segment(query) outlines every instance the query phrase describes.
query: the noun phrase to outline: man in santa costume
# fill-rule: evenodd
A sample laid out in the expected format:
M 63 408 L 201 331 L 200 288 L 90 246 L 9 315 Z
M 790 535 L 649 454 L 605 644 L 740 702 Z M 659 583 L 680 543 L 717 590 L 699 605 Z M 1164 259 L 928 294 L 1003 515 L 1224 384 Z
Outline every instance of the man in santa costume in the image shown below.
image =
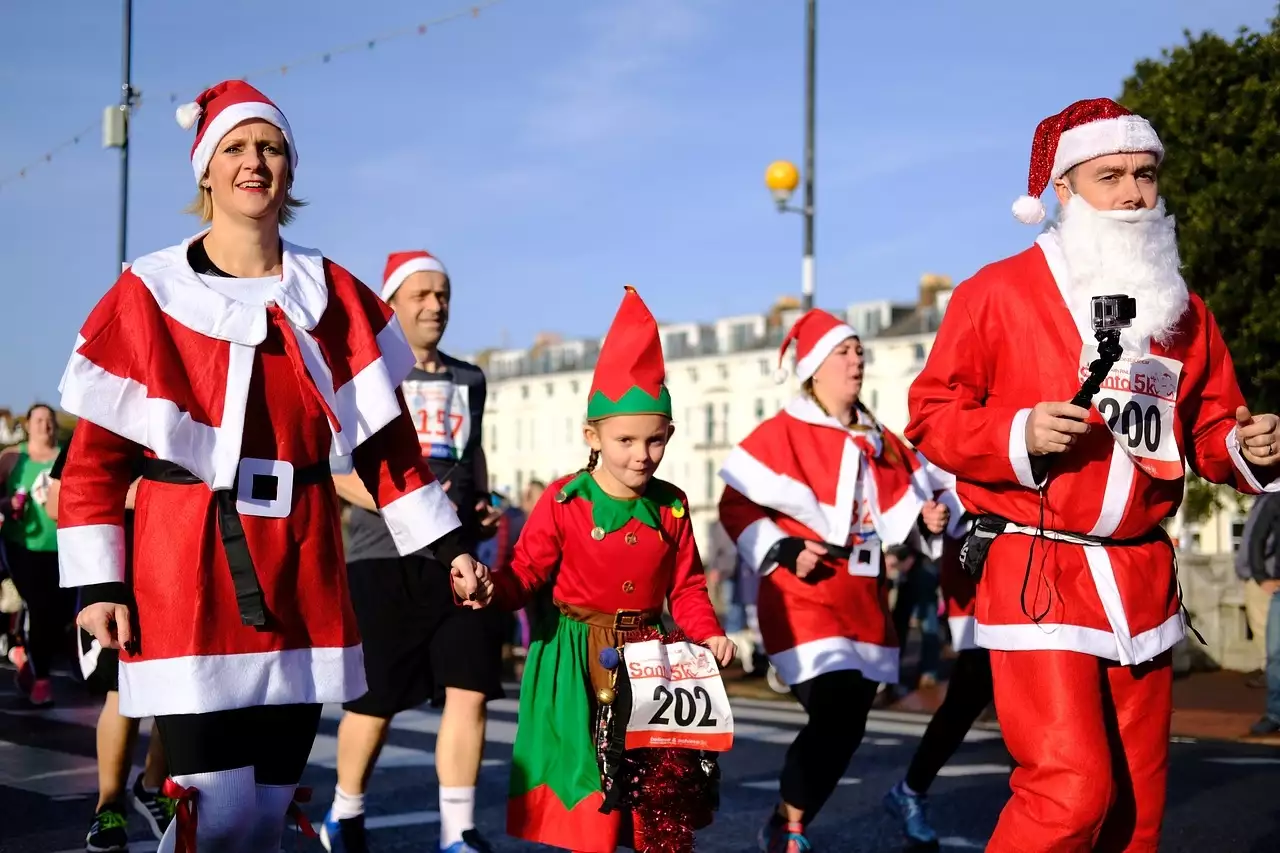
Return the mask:
M 119 709 L 127 717 L 154 716 L 172 773 L 163 790 L 179 804 L 159 849 L 165 853 L 276 853 L 317 730 L 322 703 L 354 700 L 366 690 L 362 650 L 344 572 L 339 506 L 330 468 L 355 469 L 376 502 L 402 555 L 430 546 L 473 591 L 485 575 L 466 552 L 456 513 L 425 463 L 399 386 L 414 358 L 390 309 L 370 290 L 319 252 L 280 239 L 280 227 L 298 208 L 291 191 L 299 155 L 290 125 L 272 101 L 243 81 L 225 81 L 179 109 L 179 122 L 197 130 L 190 157 L 199 194 L 193 208 L 211 227 L 181 244 L 138 258 L 94 308 L 83 326 L 61 383 L 63 408 L 80 418 L 62 476 L 58 538 L 62 586 L 83 588 L 79 623 L 106 648 L 119 648 Z M 138 465 L 143 475 L 136 496 L 133 571 L 126 579 L 123 549 L 126 494 Z
M 1011 781 L 1013 793 L 987 849 L 993 851 L 1156 851 L 1164 807 L 1172 680 L 1170 649 L 1185 636 L 1173 548 L 1159 523 L 1174 514 L 1183 495 L 1183 459 L 1199 477 L 1249 493 L 1276 491 L 1277 419 L 1274 415 L 1253 415 L 1245 405 L 1225 343 L 1211 313 L 1180 277 L 1174 223 L 1158 194 L 1158 171 L 1165 150 L 1150 123 L 1108 99 L 1075 103 L 1039 124 L 1033 140 L 1027 195 L 1014 206 L 1017 218 L 1032 225 L 1045 215 L 1038 197 L 1051 181 L 1062 208 L 1062 220 L 1022 253 L 986 267 L 955 290 L 925 369 L 910 388 L 908 438 L 931 460 L 956 474 L 961 501 L 998 531 L 986 555 L 976 607 L 976 642 L 990 650 L 997 707 L 1007 745 L 1018 764 Z M 1133 297 L 1137 315 L 1120 336 L 1123 352 L 1088 410 L 1070 405 L 1097 354 L 1091 317 L 1091 298 L 1115 294 Z M 1040 456 L 1052 464 L 1046 474 L 1036 470 Z
M 887 585 L 882 582 L 882 548 L 897 545 L 923 530 L 934 536 L 946 528 L 951 508 L 932 498 L 940 488 L 930 467 L 896 435 L 883 428 L 859 399 L 864 369 L 863 349 L 855 330 L 832 314 L 815 309 L 801 316 L 784 340 L 779 359 L 796 343 L 796 372 L 804 388 L 780 413 L 762 423 L 730 454 L 720 473 L 727 485 L 720 502 L 720 520 L 746 564 L 760 575 L 757 604 L 759 626 L 769 661 L 809 714 L 809 721 L 789 749 L 781 775 L 781 801 L 758 837 L 761 853 L 808 853 L 807 829 L 838 784 L 862 738 L 878 684 L 897 682 L 899 650 L 887 603 Z

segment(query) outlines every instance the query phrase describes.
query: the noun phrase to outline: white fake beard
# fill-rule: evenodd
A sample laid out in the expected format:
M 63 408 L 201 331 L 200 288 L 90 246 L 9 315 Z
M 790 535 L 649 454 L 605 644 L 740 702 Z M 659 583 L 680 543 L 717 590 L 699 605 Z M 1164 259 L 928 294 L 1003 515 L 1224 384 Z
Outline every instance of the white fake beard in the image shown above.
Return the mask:
M 1136 315 L 1131 326 L 1122 333 L 1121 340 L 1126 350 L 1140 350 L 1148 337 L 1163 345 L 1169 345 L 1189 304 L 1189 292 L 1180 272 L 1174 217 L 1166 214 L 1162 198 L 1155 209 L 1099 211 L 1091 207 L 1081 196 L 1073 194 L 1055 231 L 1065 257 L 1070 281 L 1066 290 L 1073 316 L 1084 319 L 1084 327 L 1091 327 L 1091 297 L 1123 293 L 1135 299 Z

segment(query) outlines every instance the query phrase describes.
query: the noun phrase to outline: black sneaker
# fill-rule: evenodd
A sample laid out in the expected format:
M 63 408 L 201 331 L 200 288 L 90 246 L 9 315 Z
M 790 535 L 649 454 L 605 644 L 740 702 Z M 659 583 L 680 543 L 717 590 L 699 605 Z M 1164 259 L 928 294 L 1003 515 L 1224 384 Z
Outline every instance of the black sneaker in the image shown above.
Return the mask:
M 127 817 L 124 808 L 116 804 L 108 804 L 98 811 L 86 837 L 85 846 L 86 853 L 126 853 L 128 849 Z
M 139 774 L 131 790 L 131 800 L 134 808 L 147 822 L 155 838 L 161 840 L 166 829 L 173 819 L 176 807 L 176 801 L 160 794 L 147 791 L 143 785 L 143 775 Z
M 473 828 L 463 832 L 461 841 L 447 848 L 440 848 L 448 853 L 494 853 L 493 848 L 482 838 L 477 829 Z
M 368 853 L 364 822 L 366 817 L 362 814 L 351 818 L 335 819 L 331 809 L 320 827 L 319 835 L 322 846 L 330 853 Z
M 1256 736 L 1265 736 L 1280 733 L 1280 721 L 1275 720 L 1268 716 L 1264 716 L 1257 722 L 1251 726 L 1250 734 Z

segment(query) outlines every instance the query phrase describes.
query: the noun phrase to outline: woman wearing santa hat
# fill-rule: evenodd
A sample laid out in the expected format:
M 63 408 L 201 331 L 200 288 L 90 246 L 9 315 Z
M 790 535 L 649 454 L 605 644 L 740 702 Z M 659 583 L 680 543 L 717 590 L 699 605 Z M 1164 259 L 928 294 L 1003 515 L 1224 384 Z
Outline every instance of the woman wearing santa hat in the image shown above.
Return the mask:
M 783 341 L 780 359 L 796 341 L 796 371 L 804 390 L 776 415 L 758 426 L 730 455 L 720 473 L 727 485 L 720 504 L 720 519 L 745 561 L 761 575 L 757 604 L 760 629 L 771 664 L 808 712 L 809 721 L 790 747 L 781 776 L 781 802 L 760 834 L 760 849 L 766 853 L 805 853 L 811 849 L 804 831 L 837 786 L 864 734 L 866 720 L 879 683 L 897 682 L 898 644 L 892 625 L 881 567 L 882 548 L 902 543 L 919 532 L 943 533 L 951 513 L 946 504 L 932 500 L 937 487 L 930 467 L 897 437 L 882 427 L 859 400 L 864 368 L 863 349 L 854 329 L 827 312 L 814 309 L 800 318 Z
M 319 252 L 281 240 L 280 229 L 300 204 L 290 196 L 299 153 L 286 117 L 263 94 L 241 81 L 226 81 L 179 109 L 179 123 L 197 130 L 190 157 L 200 194 L 193 208 L 210 227 L 181 244 L 138 258 L 95 307 L 83 327 L 62 381 L 63 408 L 80 418 L 61 483 L 59 534 L 61 585 L 83 587 L 79 624 L 109 648 L 119 648 L 120 713 L 154 717 L 171 766 L 165 793 L 179 801 L 178 813 L 160 846 L 161 851 L 276 851 L 317 729 L 322 703 L 353 700 L 367 689 L 360 641 L 348 596 L 332 464 L 356 469 L 375 499 L 402 554 L 430 545 L 472 591 L 485 579 L 462 542 L 456 513 L 424 462 L 398 386 L 414 359 L 390 310 L 375 294 Z M 135 463 L 144 471 L 136 496 L 133 572 L 125 586 L 123 510 Z

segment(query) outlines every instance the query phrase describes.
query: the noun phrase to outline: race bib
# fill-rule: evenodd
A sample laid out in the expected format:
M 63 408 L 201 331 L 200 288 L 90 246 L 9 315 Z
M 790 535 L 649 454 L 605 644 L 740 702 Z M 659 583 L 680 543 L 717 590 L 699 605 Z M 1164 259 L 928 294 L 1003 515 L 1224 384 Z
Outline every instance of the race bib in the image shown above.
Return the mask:
M 625 749 L 646 748 L 678 748 L 722 752 L 731 749 L 734 729 L 732 713 L 717 663 L 709 649 L 687 642 L 664 644 L 657 640 L 625 644 L 622 657 L 632 692 L 632 706 L 625 737 Z
M 469 405 L 469 387 L 450 382 L 406 380 L 402 385 L 408 409 L 413 419 L 424 457 L 457 460 L 461 458 L 471 436 L 471 415 Z
M 1166 357 L 1125 353 L 1104 379 L 1093 403 L 1115 438 L 1137 466 L 1156 479 L 1179 480 L 1183 478 L 1183 461 L 1175 433 L 1174 416 L 1182 366 L 1180 361 Z M 1097 356 L 1097 345 L 1085 345 L 1081 357 L 1080 378 L 1082 382 L 1088 375 L 1088 366 Z

